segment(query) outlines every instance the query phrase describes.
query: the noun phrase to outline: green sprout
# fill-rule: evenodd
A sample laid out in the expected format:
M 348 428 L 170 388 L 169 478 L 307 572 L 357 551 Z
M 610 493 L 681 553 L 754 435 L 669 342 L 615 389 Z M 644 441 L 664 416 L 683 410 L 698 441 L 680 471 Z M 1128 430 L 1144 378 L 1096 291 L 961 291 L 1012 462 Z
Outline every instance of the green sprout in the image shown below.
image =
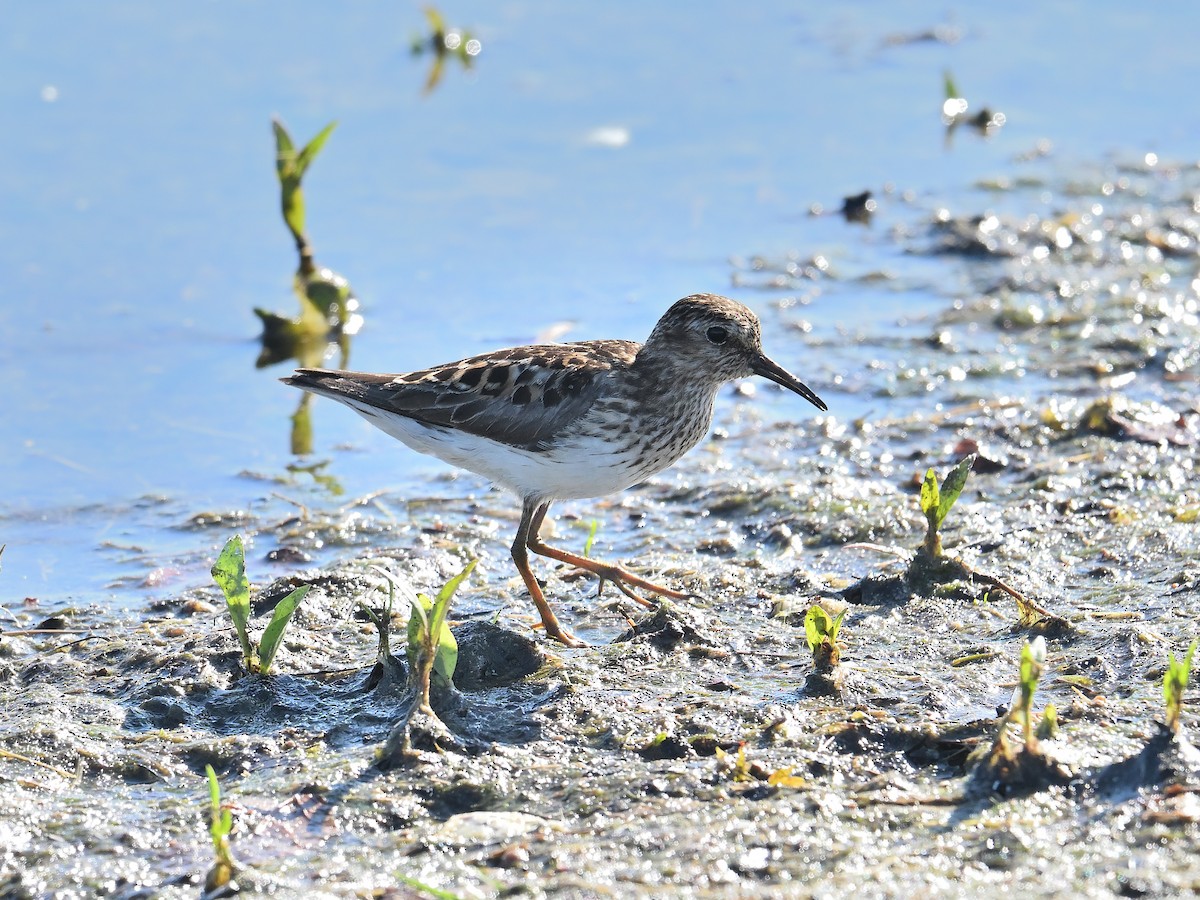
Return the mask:
M 998 577 L 977 570 L 946 553 L 942 545 L 941 528 L 961 494 L 977 457 L 973 452 L 960 460 L 940 483 L 933 467 L 927 470 L 920 491 L 920 508 L 926 519 L 927 529 L 922 543 L 910 557 L 906 577 L 911 587 L 920 590 L 934 586 L 948 586 L 963 580 L 997 590 L 1013 598 L 1017 605 L 1020 624 L 1025 627 L 1037 627 L 1043 630 L 1070 631 L 1071 625 L 1021 593 Z M 990 599 L 991 591 L 984 594 L 985 600 Z
M 1047 650 L 1044 638 L 1039 635 L 1031 642 L 1026 643 L 1021 652 L 1019 683 L 1014 691 L 1009 710 L 1000 722 L 997 737 L 992 750 L 993 758 L 1012 759 L 1012 753 L 1008 744 L 1007 731 L 1009 724 L 1019 721 L 1022 725 L 1025 751 L 1030 754 L 1036 753 L 1038 749 L 1038 737 L 1035 733 L 1032 710 L 1033 698 L 1044 670 Z M 1056 713 L 1048 713 L 1052 723 L 1056 722 Z M 1050 730 L 1052 724 L 1046 726 L 1046 731 Z
M 360 601 L 358 606 L 376 628 L 378 640 L 377 647 L 377 659 L 366 681 L 367 689 L 372 689 L 380 683 L 394 663 L 390 645 L 391 631 L 391 622 L 396 600 L 397 583 L 393 575 L 381 566 L 371 567 L 385 579 L 387 598 L 382 610 L 376 611 Z M 411 600 L 413 595 L 407 588 L 401 585 Z
M 955 504 L 963 490 L 976 455 L 970 454 L 958 463 L 939 486 L 936 474 L 932 467 L 927 470 L 921 489 L 920 500 L 921 509 L 927 519 L 927 531 L 923 546 L 925 553 L 932 559 L 940 558 L 943 554 L 940 529 L 951 509 Z
M 1057 712 L 1052 703 L 1046 705 L 1035 728 L 1033 700 L 1040 680 L 1045 672 L 1047 652 L 1045 639 L 1040 635 L 1023 647 L 1020 655 L 1019 676 L 1008 710 L 998 723 L 996 738 L 990 746 L 977 748 L 970 756 L 979 763 L 973 771 L 973 779 L 990 793 L 1012 796 L 1040 790 L 1051 785 L 1066 785 L 1074 778 L 1071 768 L 1055 758 L 1052 749 L 1042 746 L 1041 741 L 1053 738 L 1057 730 Z M 1020 722 L 1024 742 L 1017 747 L 1011 746 L 1009 734 L 1010 726 Z
M 1044 638 L 1040 635 L 1025 645 L 1022 650 L 1020 664 L 1019 704 L 1026 750 L 1031 751 L 1036 750 L 1037 740 L 1034 731 L 1032 712 L 1033 698 L 1044 670 L 1046 655 L 1046 646 Z
M 600 524 L 599 519 L 593 519 L 590 524 L 588 536 L 585 542 L 582 555 L 585 557 L 590 557 L 594 543 Z
M 247 671 L 253 674 L 267 674 L 280 643 L 289 620 L 310 589 L 308 584 L 295 589 L 277 604 L 256 649 L 249 636 L 250 600 L 250 586 L 245 573 L 245 559 L 243 542 L 240 535 L 236 535 L 228 541 L 211 571 L 214 580 L 224 593 L 228 609 L 238 637 Z
M 476 566 L 477 560 L 471 560 L 460 573 L 445 584 L 434 599 L 420 593 L 411 603 L 412 610 L 407 629 L 408 641 L 407 653 L 410 664 L 410 671 L 419 689 L 419 710 L 433 716 L 430 700 L 431 683 L 435 681 L 443 688 L 452 687 L 452 676 L 457 663 L 458 651 L 457 643 L 446 623 L 450 602 L 456 590 Z
M 822 672 L 832 671 L 840 662 L 840 648 L 836 639 L 847 610 L 843 610 L 832 618 L 825 609 L 818 605 L 814 605 L 808 610 L 804 621 L 807 644 L 813 656 L 816 670 Z
M 1058 732 L 1057 710 L 1055 703 L 1047 703 L 1043 710 L 1042 715 L 1037 727 L 1036 736 L 1038 740 L 1047 740 L 1055 738 Z
M 1183 696 L 1189 682 L 1193 656 L 1200 641 L 1193 641 L 1181 660 L 1177 660 L 1173 652 L 1170 653 L 1168 667 L 1163 680 L 1163 692 L 1166 710 L 1166 727 L 1177 734 L 1181 725 L 1180 719 L 1183 706 Z
M 384 664 L 391 657 L 390 642 L 390 623 L 395 601 L 395 585 L 389 573 L 375 567 L 377 571 L 383 572 L 386 577 L 387 591 L 387 600 L 382 611 L 379 613 L 360 602 L 359 607 L 376 627 L 378 636 L 377 657 L 377 664 Z
M 231 852 L 229 840 L 233 825 L 231 810 L 222 807 L 219 781 L 212 766 L 206 765 L 206 773 L 209 787 L 210 809 L 210 821 L 209 830 L 216 860 L 206 876 L 205 889 L 206 893 L 212 892 L 229 884 L 236 871 L 236 865 Z
M 742 782 L 754 780 L 752 765 L 747 758 L 745 742 L 739 742 L 736 754 L 731 754 L 719 746 L 715 748 L 715 754 L 718 764 L 729 771 L 733 781 Z

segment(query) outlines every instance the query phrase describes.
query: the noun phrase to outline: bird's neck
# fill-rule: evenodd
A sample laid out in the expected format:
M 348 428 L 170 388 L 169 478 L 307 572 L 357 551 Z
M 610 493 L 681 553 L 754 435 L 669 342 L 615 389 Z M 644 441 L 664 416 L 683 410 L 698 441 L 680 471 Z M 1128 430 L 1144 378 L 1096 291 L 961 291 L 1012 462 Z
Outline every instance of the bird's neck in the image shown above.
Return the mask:
M 631 381 L 647 403 L 676 404 L 680 395 L 685 395 L 697 401 L 711 404 L 720 386 L 704 370 L 673 354 L 648 352 L 644 348 L 635 358 L 630 368 Z

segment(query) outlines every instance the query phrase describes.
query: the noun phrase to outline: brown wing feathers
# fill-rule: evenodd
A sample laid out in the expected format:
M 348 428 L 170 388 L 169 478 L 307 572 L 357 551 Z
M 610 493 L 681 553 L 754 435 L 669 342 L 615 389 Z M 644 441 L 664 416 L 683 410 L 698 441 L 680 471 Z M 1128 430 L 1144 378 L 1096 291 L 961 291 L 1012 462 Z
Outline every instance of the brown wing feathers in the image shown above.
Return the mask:
M 564 423 L 584 414 L 595 399 L 601 378 L 631 363 L 640 345 L 626 341 L 596 341 L 571 344 L 521 347 L 475 357 L 426 370 L 400 375 L 375 375 L 319 369 L 300 369 L 284 382 L 338 399 L 352 400 L 434 426 L 450 427 L 529 449 L 545 449 Z M 512 406 L 528 407 L 522 416 L 511 416 Z

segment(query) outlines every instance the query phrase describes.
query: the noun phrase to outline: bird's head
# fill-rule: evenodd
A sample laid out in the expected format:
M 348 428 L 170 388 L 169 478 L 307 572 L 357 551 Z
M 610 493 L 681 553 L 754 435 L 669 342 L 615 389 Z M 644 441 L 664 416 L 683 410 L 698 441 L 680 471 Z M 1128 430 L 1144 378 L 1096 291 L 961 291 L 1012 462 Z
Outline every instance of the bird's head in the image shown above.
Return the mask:
M 762 376 L 800 395 L 823 411 L 827 408 L 824 402 L 807 386 L 765 355 L 762 348 L 760 322 L 752 311 L 734 300 L 713 294 L 696 294 L 684 298 L 673 304 L 657 323 L 639 355 L 678 372 L 693 373 L 698 380 L 721 383 L 754 375 Z

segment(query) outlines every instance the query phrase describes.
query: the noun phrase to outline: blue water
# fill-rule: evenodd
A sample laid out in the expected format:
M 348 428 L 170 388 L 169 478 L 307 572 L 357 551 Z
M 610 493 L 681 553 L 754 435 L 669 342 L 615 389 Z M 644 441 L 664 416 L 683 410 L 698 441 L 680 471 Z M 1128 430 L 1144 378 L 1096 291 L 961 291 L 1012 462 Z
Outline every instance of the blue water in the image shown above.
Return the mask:
M 271 478 L 285 474 L 296 394 L 274 380 L 285 368 L 256 372 L 256 305 L 291 313 L 294 251 L 279 216 L 269 118 L 279 114 L 301 142 L 332 119 L 340 124 L 305 180 L 310 232 L 320 261 L 351 278 L 367 322 L 353 344 L 353 368 L 402 371 L 533 338 L 555 322 L 574 322 L 566 338 L 643 337 L 672 299 L 696 291 L 730 292 L 763 312 L 769 352 L 814 385 L 838 415 L 859 415 L 862 401 L 836 389 L 845 366 L 828 346 L 844 333 L 888 328 L 946 302 L 936 288 L 903 291 L 844 282 L 791 316 L 771 309 L 788 292 L 732 289 L 730 257 L 829 254 L 844 270 L 906 272 L 929 263 L 905 258 L 886 240 L 887 213 L 870 229 L 806 213 L 812 202 L 835 208 L 843 196 L 890 183 L 928 204 L 961 200 L 979 179 L 1021 170 L 1014 158 L 1048 139 L 1051 168 L 1154 152 L 1165 158 L 1195 159 L 1200 109 L 1194 101 L 1200 9 L 1193 3 L 830 4 L 454 3 L 441 11 L 483 42 L 471 72 L 451 64 L 431 95 L 421 93 L 431 57 L 412 57 L 409 42 L 426 27 L 418 3 L 100 4 L 9 4 L 0 38 L 0 93 L 7 120 L 0 158 L 0 362 L 5 408 L 0 424 L 0 597 L 123 599 L 117 579 L 140 570 L 107 543 L 169 553 L 224 539 L 171 530 L 198 510 L 254 508 L 270 502 Z M 427 480 L 439 464 L 402 450 L 347 411 L 320 401 L 314 407 L 317 457 L 328 459 L 349 494 Z M 947 148 L 938 114 L 946 69 L 969 97 L 1006 113 L 1007 125 L 988 139 L 963 130 Z M 889 40 L 940 26 L 960 32 L 955 42 Z M 810 336 L 782 327 L 798 316 L 813 324 Z

